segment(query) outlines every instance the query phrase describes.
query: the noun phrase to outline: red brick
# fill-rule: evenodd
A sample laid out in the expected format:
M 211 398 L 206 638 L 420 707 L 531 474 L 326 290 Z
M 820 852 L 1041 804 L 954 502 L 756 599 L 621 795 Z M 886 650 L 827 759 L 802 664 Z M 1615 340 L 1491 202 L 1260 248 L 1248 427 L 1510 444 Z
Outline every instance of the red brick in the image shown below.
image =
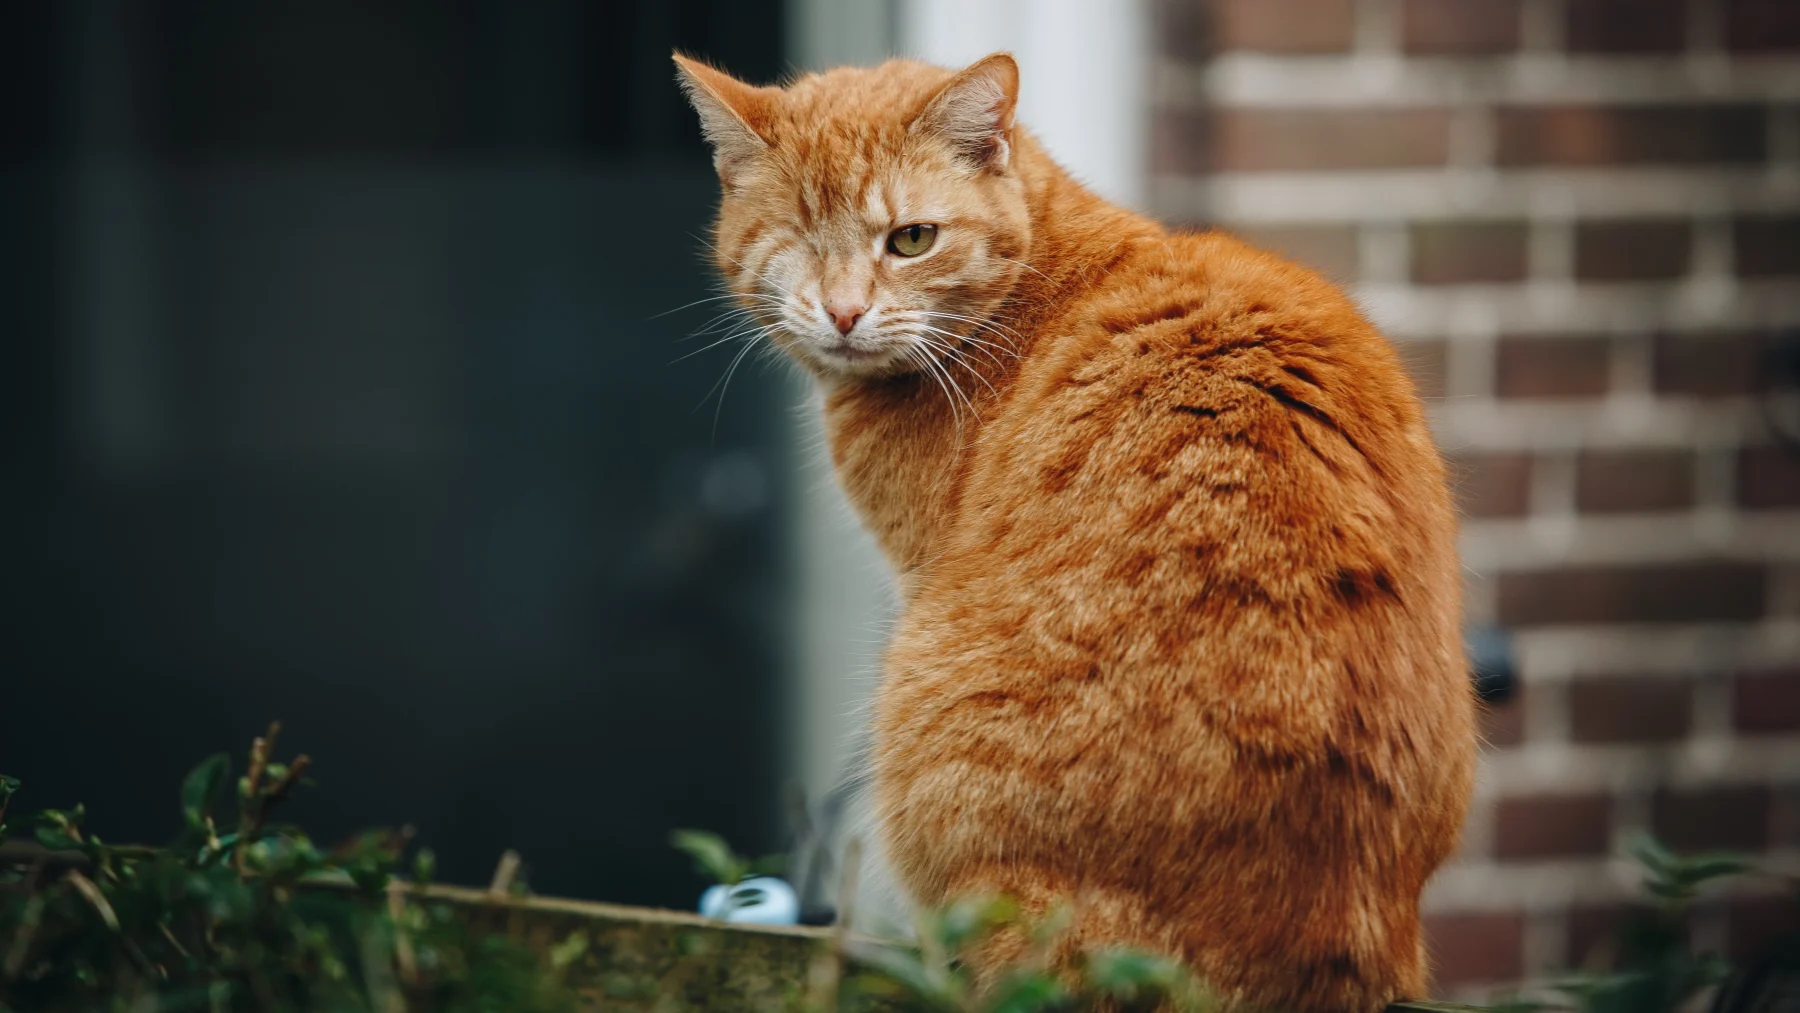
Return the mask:
M 1502 798 L 1497 805 L 1495 824 L 1495 856 L 1503 860 L 1519 860 L 1565 857 L 1602 856 L 1608 854 L 1610 843 L 1612 800 L 1607 794 L 1549 795 Z
M 1334 110 L 1304 109 L 1224 109 L 1163 114 L 1158 120 L 1156 143 L 1159 169 L 1178 172 L 1404 168 L 1445 164 L 1448 155 L 1449 115 L 1442 109 Z
M 1414 281 L 1423 284 L 1517 281 L 1526 275 L 1528 234 L 1526 223 L 1515 221 L 1487 222 L 1468 221 L 1414 225 L 1411 229 L 1411 274 Z
M 1524 698 L 1526 691 L 1521 687 L 1512 699 L 1496 704 L 1482 704 L 1479 709 L 1480 731 L 1484 744 L 1494 748 L 1505 748 L 1521 744 L 1525 739 L 1525 713 Z
M 1350 226 L 1261 226 L 1232 228 L 1233 232 L 1251 244 L 1280 254 L 1312 268 L 1338 282 L 1354 282 L 1358 276 L 1358 239 L 1355 228 Z
M 1734 728 L 1747 734 L 1776 734 L 1800 732 L 1800 669 L 1782 672 L 1739 675 L 1734 684 Z
M 1689 683 L 1679 680 L 1625 677 L 1580 680 L 1569 687 L 1570 737 L 1578 743 L 1655 743 L 1675 741 L 1686 737 L 1691 727 L 1693 690 Z
M 1652 827 L 1655 834 L 1665 845 L 1677 851 L 1698 851 L 1718 849 L 1763 850 L 1769 842 L 1771 793 L 1765 786 L 1721 787 L 1681 791 L 1659 790 L 1652 801 Z
M 1686 0 L 1567 0 L 1566 29 L 1566 48 L 1574 52 L 1638 53 L 1652 52 L 1676 52 L 1686 47 Z
M 1288 53 L 1316 53 L 1345 51 L 1351 47 L 1354 34 L 1354 13 L 1352 0 L 1215 0 L 1214 47 L 1219 50 L 1243 50 Z M 1205 8 L 1204 4 L 1190 3 L 1189 6 Z
M 1738 219 L 1733 225 L 1735 273 L 1743 277 L 1763 277 L 1800 274 L 1800 216 L 1770 216 Z
M 1403 48 L 1409 52 L 1473 54 L 1498 53 L 1519 48 L 1522 21 L 1520 0 L 1404 0 L 1401 16 Z
M 1568 623 L 1627 623 L 1752 620 L 1763 616 L 1765 609 L 1765 571 L 1759 564 L 1721 562 L 1623 567 L 1587 567 L 1558 570 L 1500 573 L 1496 588 L 1500 623 L 1508 627 Z
M 1495 395 L 1504 398 L 1527 398 L 1590 397 L 1604 394 L 1609 388 L 1612 356 L 1610 343 L 1604 339 L 1503 337 L 1497 344 L 1495 366 Z
M 1784 50 L 1800 50 L 1800 6 L 1792 0 L 1726 0 L 1726 40 L 1729 48 L 1740 51 L 1766 52 Z
M 1758 390 L 1762 383 L 1763 343 L 1756 335 L 1740 334 L 1713 335 L 1661 335 L 1656 339 L 1654 357 L 1654 384 L 1659 393 L 1712 397 L 1739 396 Z
M 1800 507 L 1800 451 L 1779 446 L 1761 446 L 1742 449 L 1738 463 L 1738 497 L 1740 505 L 1752 509 L 1768 509 Z
M 1523 974 L 1524 917 L 1518 914 L 1441 914 L 1424 917 L 1423 927 L 1435 984 L 1440 988 L 1464 984 L 1517 981 Z
M 1633 163 L 1702 164 L 1756 162 L 1766 157 L 1765 109 L 1755 105 L 1635 106 L 1615 107 L 1551 106 L 1501 108 L 1496 116 L 1497 160 L 1503 165 L 1539 165 L 1598 166 Z
M 1419 397 L 1429 401 L 1441 400 L 1446 394 L 1447 343 L 1435 340 L 1421 340 L 1400 343 L 1397 348 L 1408 373 L 1415 385 Z
M 1531 478 L 1533 459 L 1529 454 L 1460 454 L 1448 459 L 1450 480 L 1462 514 L 1471 517 L 1516 517 L 1525 515 L 1529 509 Z
M 1577 508 L 1583 512 L 1598 513 L 1680 509 L 1695 502 L 1695 454 L 1684 451 L 1589 451 L 1582 454 L 1578 461 L 1576 493 Z
M 1692 227 L 1686 221 L 1588 221 L 1579 224 L 1576 231 L 1575 273 L 1579 279 L 1604 281 L 1619 280 L 1669 279 L 1686 275 L 1690 269 L 1692 248 Z

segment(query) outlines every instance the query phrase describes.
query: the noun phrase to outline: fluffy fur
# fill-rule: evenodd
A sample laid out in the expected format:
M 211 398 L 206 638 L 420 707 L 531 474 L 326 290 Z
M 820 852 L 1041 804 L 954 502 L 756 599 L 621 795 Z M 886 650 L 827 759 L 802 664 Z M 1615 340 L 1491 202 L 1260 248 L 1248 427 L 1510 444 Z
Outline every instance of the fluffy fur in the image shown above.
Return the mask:
M 818 377 L 837 475 L 901 578 L 904 606 L 876 702 L 872 775 L 885 846 L 907 891 L 925 905 L 978 891 L 1004 891 L 1040 908 L 1062 897 L 1077 905 L 1071 945 L 1124 943 L 1180 953 L 1238 1009 L 1363 1012 L 1426 989 L 1417 905 L 1424 881 L 1453 847 L 1471 786 L 1474 707 L 1460 637 L 1453 509 L 1419 403 L 1392 350 L 1340 292 L 1311 272 L 1217 233 L 1181 234 L 1106 203 L 1071 180 L 1013 120 L 1018 77 L 1012 58 L 1000 53 L 958 73 L 909 61 L 803 77 L 784 88 L 756 88 L 679 56 L 680 75 L 714 143 L 724 191 L 715 240 L 720 272 L 766 336 Z M 935 246 L 913 258 L 887 247 L 891 231 L 918 222 L 939 226 Z M 865 311 L 847 334 L 824 307 L 848 300 Z

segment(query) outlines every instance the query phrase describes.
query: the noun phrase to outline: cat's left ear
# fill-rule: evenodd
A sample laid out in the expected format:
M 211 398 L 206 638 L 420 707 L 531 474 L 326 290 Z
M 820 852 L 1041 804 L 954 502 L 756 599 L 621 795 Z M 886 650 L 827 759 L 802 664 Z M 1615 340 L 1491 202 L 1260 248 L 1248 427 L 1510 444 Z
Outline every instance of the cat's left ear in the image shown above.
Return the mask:
M 750 85 L 696 60 L 674 53 L 680 85 L 700 117 L 704 135 L 714 150 L 714 163 L 722 181 L 729 185 L 734 174 L 747 163 L 768 150 L 767 129 L 780 93 L 778 89 Z
M 937 92 L 909 128 L 914 134 L 933 134 L 948 141 L 966 158 L 988 171 L 1004 172 L 1010 162 L 1011 138 L 1019 84 L 1019 69 L 1011 54 L 999 52 L 983 58 L 957 74 Z

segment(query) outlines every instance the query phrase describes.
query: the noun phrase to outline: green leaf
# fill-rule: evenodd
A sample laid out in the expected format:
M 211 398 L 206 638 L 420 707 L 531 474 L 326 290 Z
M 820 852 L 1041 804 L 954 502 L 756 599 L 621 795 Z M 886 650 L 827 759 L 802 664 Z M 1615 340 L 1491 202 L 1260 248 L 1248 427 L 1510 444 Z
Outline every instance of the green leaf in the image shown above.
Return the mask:
M 1679 861 L 1678 857 L 1654 837 L 1647 833 L 1640 833 L 1632 836 L 1625 845 L 1626 853 L 1654 874 L 1672 869 Z
M 750 864 L 734 853 L 719 835 L 707 831 L 683 829 L 672 832 L 670 845 L 694 858 L 698 874 L 728 886 L 735 886 L 745 878 Z
M 1539 1000 L 1516 997 L 1507 997 L 1490 1008 L 1490 1013 L 1546 1013 L 1563 1008 L 1559 1005 Z
M 880 944 L 872 946 L 857 947 L 854 954 L 859 963 L 880 972 L 881 979 L 890 982 L 906 992 L 939 1008 L 954 1009 L 959 1005 L 961 996 L 947 982 L 938 980 L 913 952 L 891 945 Z
M 587 952 L 590 946 L 590 939 L 586 933 L 578 931 L 554 946 L 549 951 L 549 956 L 552 967 L 559 971 L 567 968 Z
M 61 828 L 53 825 L 40 825 L 34 829 L 34 836 L 43 847 L 53 850 L 75 850 L 80 848 L 81 844 Z
M 987 1006 L 988 1013 L 1035 1013 L 1058 1008 L 1070 999 L 1067 989 L 1047 973 L 1034 973 L 1018 976 L 999 982 L 990 996 Z
M 1710 880 L 1743 874 L 1753 869 L 1753 863 L 1744 856 L 1726 853 L 1711 853 L 1682 859 L 1676 872 L 1682 882 L 1696 886 Z
M 78 850 L 83 848 L 80 831 L 80 827 L 85 817 L 85 806 L 79 805 L 71 810 L 43 810 L 35 816 L 34 836 L 44 847 L 56 850 Z
M 788 855 L 778 853 L 761 857 L 750 863 L 746 871 L 749 876 L 782 876 L 785 872 L 788 860 Z
M 413 878 L 416 884 L 423 886 L 428 885 L 433 881 L 436 868 L 436 859 L 435 852 L 429 848 L 421 848 L 415 856 L 413 866 Z
M 1104 994 L 1123 999 L 1132 999 L 1147 993 L 1165 991 L 1181 982 L 1186 975 L 1180 965 L 1168 959 L 1132 950 L 1117 949 L 1097 952 L 1091 956 L 1089 963 L 1089 981 Z
M 935 937 L 943 946 L 946 952 L 955 953 L 1017 919 L 1020 912 L 1015 901 L 1005 896 L 969 897 L 954 902 L 936 917 L 932 929 Z
M 1088 952 L 1085 970 L 1088 984 L 1099 996 L 1130 1004 L 1160 1001 L 1176 1010 L 1210 1009 L 1213 1004 L 1207 990 L 1184 964 L 1173 958 L 1126 948 L 1110 948 Z
M 220 753 L 210 757 L 197 766 L 185 777 L 181 789 L 181 799 L 184 816 L 190 829 L 199 830 L 204 828 L 221 785 L 229 776 L 231 764 L 228 754 Z

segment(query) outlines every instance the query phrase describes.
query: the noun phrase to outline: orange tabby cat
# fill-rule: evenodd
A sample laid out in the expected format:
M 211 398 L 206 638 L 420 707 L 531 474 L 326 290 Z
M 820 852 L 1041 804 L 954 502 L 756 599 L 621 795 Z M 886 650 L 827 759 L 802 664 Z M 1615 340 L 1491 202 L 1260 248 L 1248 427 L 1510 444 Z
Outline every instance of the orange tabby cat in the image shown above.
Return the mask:
M 720 270 L 767 336 L 817 376 L 837 475 L 899 574 L 905 603 L 877 698 L 873 750 L 874 798 L 887 851 L 906 890 L 924 905 L 975 892 L 1004 891 L 1038 908 L 1068 897 L 1076 906 L 1072 945 L 1127 943 L 1182 954 L 1235 1008 L 1366 1012 L 1425 988 L 1417 903 L 1425 880 L 1453 846 L 1469 795 L 1474 754 L 1473 699 L 1459 634 L 1459 579 L 1445 478 L 1416 397 L 1392 350 L 1340 292 L 1311 272 L 1218 234 L 1176 234 L 1083 190 L 1013 121 L 1019 73 L 1012 57 L 997 53 L 960 72 L 904 61 L 803 77 L 784 88 L 754 87 L 678 55 L 680 79 L 701 116 L 724 190 L 715 239 Z

